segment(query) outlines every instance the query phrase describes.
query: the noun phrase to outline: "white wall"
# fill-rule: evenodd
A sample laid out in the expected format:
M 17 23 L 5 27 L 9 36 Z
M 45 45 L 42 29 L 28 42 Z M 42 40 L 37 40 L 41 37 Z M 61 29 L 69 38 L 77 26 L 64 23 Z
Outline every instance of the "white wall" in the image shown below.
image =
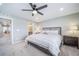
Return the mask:
M 19 18 L 15 19 L 17 18 L 13 18 L 13 39 L 14 43 L 16 43 L 23 39 L 23 37 L 27 35 L 27 33 L 26 30 L 27 32 L 26 25 L 27 25 L 26 21 L 25 21 L 21 19 L 17 19 Z
M 17 18 L 13 18 L 13 42 L 16 43 L 17 43 L 23 40 L 24 37 L 27 36 L 27 21 L 22 19 Z
M 11 19 L 11 29 L 10 27 L 11 33 L 12 34 L 11 37 L 12 37 L 11 40 L 13 44 L 16 43 L 23 41 L 24 39 L 28 34 L 28 23 L 31 22 L 26 19 L 24 19 L 14 16 L 10 16 L 12 15 L 8 16 L 4 15 L 5 14 L 0 14 L 0 18 Z M 33 23 L 33 28 L 35 24 L 36 23 L 32 21 L 30 21 Z M 33 30 L 34 32 L 34 27 Z M 0 19 L 0 21 L 1 21 L 1 20 Z
M 22 42 L 24 39 L 28 34 L 28 23 L 31 21 L 29 21 L 26 19 L 27 20 L 15 17 L 13 17 L 13 41 L 12 39 L 13 43 L 15 43 Z M 34 23 L 33 21 L 32 23 Z
M 47 26 L 52 27 L 62 27 L 62 34 L 63 34 L 68 30 L 71 25 L 79 25 L 79 13 L 74 14 L 70 15 L 57 18 L 53 19 L 50 19 L 46 21 L 42 22 L 42 26 L 45 27 Z

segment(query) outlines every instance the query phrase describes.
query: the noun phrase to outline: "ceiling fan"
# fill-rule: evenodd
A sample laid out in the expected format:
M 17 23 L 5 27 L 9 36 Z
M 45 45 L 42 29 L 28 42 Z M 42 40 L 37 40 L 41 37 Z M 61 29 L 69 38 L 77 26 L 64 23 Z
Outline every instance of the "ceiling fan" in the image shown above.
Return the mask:
M 30 5 L 32 9 L 22 9 L 22 11 L 32 11 L 32 16 L 35 16 L 33 15 L 39 13 L 41 15 L 45 15 L 38 10 L 40 10 L 47 7 L 47 5 L 44 5 L 37 8 L 38 7 L 34 4 L 30 3 L 28 4 Z

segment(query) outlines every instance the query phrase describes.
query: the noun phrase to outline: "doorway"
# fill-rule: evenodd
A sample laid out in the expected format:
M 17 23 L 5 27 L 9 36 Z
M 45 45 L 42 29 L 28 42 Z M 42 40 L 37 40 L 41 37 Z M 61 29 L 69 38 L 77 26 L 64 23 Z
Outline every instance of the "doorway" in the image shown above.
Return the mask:
M 0 21 L 0 45 L 8 45 L 9 44 L 10 46 L 11 42 L 11 35 L 12 37 L 11 32 L 11 21 L 12 20 L 8 19 L 1 18 Z

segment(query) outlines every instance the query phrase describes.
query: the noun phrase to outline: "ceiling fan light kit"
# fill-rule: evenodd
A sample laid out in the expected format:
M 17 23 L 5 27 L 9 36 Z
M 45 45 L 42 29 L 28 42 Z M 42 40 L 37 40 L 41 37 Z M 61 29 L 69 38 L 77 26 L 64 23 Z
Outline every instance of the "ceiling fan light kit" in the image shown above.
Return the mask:
M 36 15 L 37 13 L 37 11 L 35 9 L 32 13 Z

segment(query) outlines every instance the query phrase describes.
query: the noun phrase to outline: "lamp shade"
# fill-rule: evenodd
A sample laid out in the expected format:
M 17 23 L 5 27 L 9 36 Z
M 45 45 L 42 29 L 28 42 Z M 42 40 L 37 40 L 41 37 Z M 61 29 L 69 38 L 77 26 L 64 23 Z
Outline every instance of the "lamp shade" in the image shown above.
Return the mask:
M 71 30 L 77 30 L 79 28 L 77 26 L 73 26 L 72 25 Z

